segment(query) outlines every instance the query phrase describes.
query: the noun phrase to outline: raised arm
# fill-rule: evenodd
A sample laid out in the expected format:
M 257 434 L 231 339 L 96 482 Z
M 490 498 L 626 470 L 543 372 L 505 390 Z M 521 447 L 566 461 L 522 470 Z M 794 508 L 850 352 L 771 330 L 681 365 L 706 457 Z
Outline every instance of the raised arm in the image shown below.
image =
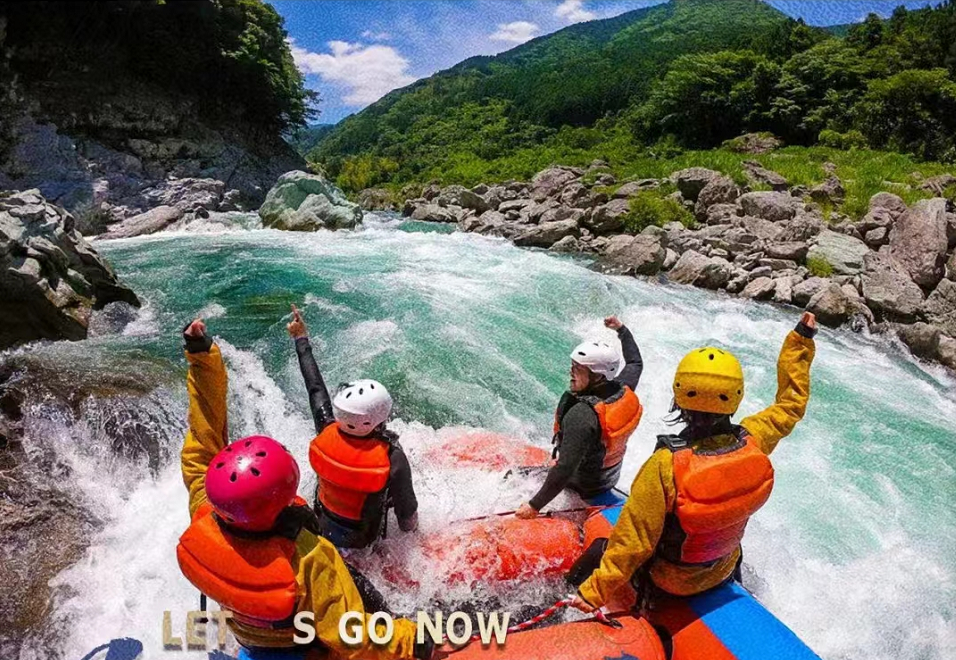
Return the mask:
M 304 379 L 309 398 L 309 402 L 315 425 L 316 433 L 320 432 L 334 420 L 330 396 L 322 376 L 313 355 L 306 325 L 295 305 L 292 305 L 293 319 L 287 326 L 288 332 L 295 342 L 295 347 L 301 372 Z
M 629 329 L 614 316 L 605 319 L 605 325 L 610 328 L 616 330 L 621 344 L 622 353 L 625 363 L 616 380 L 626 385 L 633 390 L 637 388 L 644 366 L 640 350 Z
M 815 343 L 813 338 L 816 333 L 816 324 L 814 315 L 808 312 L 802 318 L 794 330 L 789 333 L 785 340 L 778 359 L 777 368 L 778 387 L 774 404 L 762 411 L 743 420 L 741 424 L 755 439 L 765 453 L 770 454 L 782 438 L 790 434 L 797 423 L 803 418 L 810 395 L 810 368 L 815 355 Z
M 183 335 L 185 352 L 188 364 L 187 387 L 189 399 L 188 428 L 181 454 L 181 467 L 184 482 L 189 492 L 189 508 L 191 517 L 206 498 L 205 485 L 206 471 L 212 458 L 227 445 L 227 410 L 226 406 L 227 376 L 219 349 L 206 334 L 206 327 L 198 318 L 185 329 Z

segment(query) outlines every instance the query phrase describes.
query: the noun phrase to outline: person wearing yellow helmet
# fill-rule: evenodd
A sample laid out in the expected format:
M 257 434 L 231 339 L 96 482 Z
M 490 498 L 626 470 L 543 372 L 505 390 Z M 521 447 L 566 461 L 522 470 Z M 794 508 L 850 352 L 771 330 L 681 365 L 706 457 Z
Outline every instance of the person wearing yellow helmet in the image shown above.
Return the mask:
M 616 605 L 634 597 L 633 586 L 642 602 L 657 590 L 676 596 L 692 596 L 739 577 L 742 538 L 749 518 L 768 500 L 773 484 L 773 469 L 768 456 L 804 416 L 810 393 L 810 369 L 815 353 L 816 320 L 808 311 L 785 339 L 778 361 L 778 387 L 775 402 L 770 407 L 735 424 L 731 420 L 746 393 L 741 363 L 729 352 L 712 346 L 692 350 L 678 364 L 673 383 L 675 423 L 685 426 L 677 435 L 658 436 L 657 449 L 639 471 L 596 570 L 581 583 L 571 605 L 586 612 L 612 603 Z

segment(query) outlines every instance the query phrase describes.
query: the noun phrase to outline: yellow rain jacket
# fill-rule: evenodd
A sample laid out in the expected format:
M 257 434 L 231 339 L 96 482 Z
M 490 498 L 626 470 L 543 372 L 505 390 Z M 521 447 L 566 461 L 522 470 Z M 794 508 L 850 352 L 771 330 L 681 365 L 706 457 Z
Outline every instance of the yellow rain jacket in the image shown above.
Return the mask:
M 673 466 L 673 452 L 665 448 L 656 451 L 642 467 L 633 483 L 629 497 L 613 530 L 599 568 L 579 588 L 580 595 L 593 606 L 599 607 L 627 599 L 632 575 L 649 561 L 649 575 L 655 585 L 666 592 L 681 596 L 693 595 L 717 586 L 731 576 L 740 555 L 740 548 L 712 566 L 691 566 L 674 564 L 653 555 L 663 533 L 666 513 L 675 511 L 677 500 Z M 795 425 L 804 416 L 810 392 L 810 368 L 815 352 L 814 341 L 791 330 L 785 341 L 778 360 L 778 387 L 775 403 L 763 411 L 744 419 L 741 423 L 763 452 L 769 455 L 781 439 L 791 433 Z M 738 441 L 734 435 L 728 434 L 705 439 L 696 445 L 710 451 L 732 445 Z
M 348 611 L 364 612 L 363 602 L 339 553 L 330 542 L 303 529 L 296 539 L 296 551 L 292 562 L 296 572 L 298 601 L 296 611 L 314 612 L 316 637 L 329 650 L 331 658 L 347 660 L 412 659 L 416 632 L 415 623 L 406 619 L 395 619 L 393 639 L 386 645 L 374 645 L 365 634 L 363 644 L 348 647 L 339 637 L 338 627 L 341 616 Z M 205 476 L 209 462 L 227 444 L 226 373 L 219 348 L 214 344 L 209 352 L 186 353 L 189 369 L 187 383 L 189 398 L 189 426 L 181 456 L 183 478 L 190 495 L 190 517 L 206 501 Z M 230 620 L 230 629 L 243 646 L 271 648 L 283 647 L 306 648 L 293 642 L 288 632 L 258 628 Z

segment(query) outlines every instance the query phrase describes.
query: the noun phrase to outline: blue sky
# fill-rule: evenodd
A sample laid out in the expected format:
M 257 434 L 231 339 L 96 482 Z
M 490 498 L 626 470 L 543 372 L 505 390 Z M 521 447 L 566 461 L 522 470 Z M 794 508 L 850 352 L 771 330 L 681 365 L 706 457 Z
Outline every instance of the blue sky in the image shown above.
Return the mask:
M 269 0 L 284 18 L 297 64 L 306 75 L 308 85 L 322 95 L 320 123 L 334 123 L 374 102 L 387 92 L 451 66 L 471 56 L 500 53 L 535 37 L 551 33 L 577 22 L 610 17 L 642 7 L 659 4 L 661 0 Z M 802 17 L 812 25 L 831 25 L 860 21 L 870 11 L 888 16 L 899 3 L 914 8 L 931 4 L 930 0 L 768 0 L 769 4 L 794 17 Z

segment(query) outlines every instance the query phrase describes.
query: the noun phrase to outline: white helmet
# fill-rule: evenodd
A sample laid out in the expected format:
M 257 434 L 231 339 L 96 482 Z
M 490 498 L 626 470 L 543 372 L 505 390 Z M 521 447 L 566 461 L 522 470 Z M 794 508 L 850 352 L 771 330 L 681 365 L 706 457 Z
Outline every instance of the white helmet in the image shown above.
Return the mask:
M 379 382 L 369 379 L 362 379 L 344 386 L 335 396 L 332 403 L 334 415 L 344 433 L 361 437 L 367 436 L 388 419 L 392 408 L 392 399 L 386 388 Z
M 613 379 L 619 371 L 621 358 L 617 350 L 608 343 L 601 341 L 587 341 L 578 345 L 572 352 L 570 356 L 573 362 L 588 368 L 593 372 Z

